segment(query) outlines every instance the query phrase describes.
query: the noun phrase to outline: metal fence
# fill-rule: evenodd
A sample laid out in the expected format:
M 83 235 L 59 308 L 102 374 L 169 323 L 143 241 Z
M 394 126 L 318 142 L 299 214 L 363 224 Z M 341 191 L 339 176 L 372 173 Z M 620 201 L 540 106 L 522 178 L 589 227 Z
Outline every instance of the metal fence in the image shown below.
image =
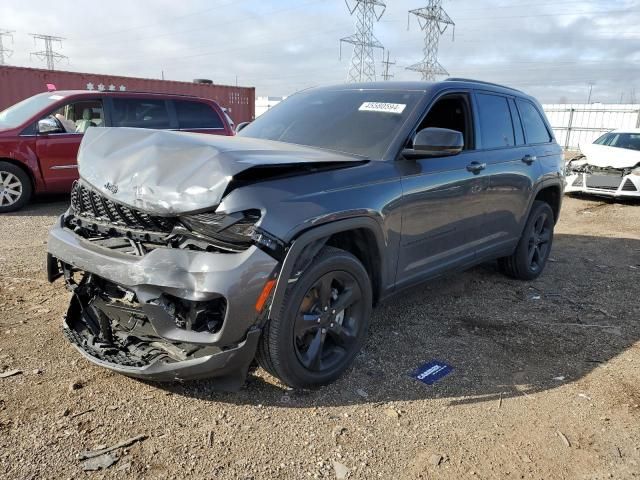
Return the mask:
M 577 150 L 580 143 L 591 143 L 602 134 L 614 129 L 627 128 L 640 128 L 640 104 L 544 104 L 543 108 L 553 128 L 558 143 L 568 150 Z

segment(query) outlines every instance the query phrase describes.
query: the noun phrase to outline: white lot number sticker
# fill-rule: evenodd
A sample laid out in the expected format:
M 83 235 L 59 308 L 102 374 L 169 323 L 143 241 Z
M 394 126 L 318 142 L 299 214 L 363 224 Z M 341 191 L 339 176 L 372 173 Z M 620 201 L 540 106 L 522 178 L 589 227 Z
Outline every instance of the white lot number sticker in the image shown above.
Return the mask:
M 365 102 L 359 107 L 359 111 L 383 112 L 386 113 L 400 114 L 405 110 L 406 104 L 389 103 L 381 102 Z

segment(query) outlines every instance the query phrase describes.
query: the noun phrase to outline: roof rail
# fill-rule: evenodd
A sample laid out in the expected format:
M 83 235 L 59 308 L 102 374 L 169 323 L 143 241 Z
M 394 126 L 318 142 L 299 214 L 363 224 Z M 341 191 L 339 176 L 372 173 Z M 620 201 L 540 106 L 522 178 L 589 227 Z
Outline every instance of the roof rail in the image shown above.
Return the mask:
M 525 93 L 514 88 L 499 84 L 490 82 L 472 79 L 466 78 L 450 77 L 444 80 L 447 81 L 451 81 L 468 82 L 491 86 L 498 87 L 514 91 L 521 93 Z

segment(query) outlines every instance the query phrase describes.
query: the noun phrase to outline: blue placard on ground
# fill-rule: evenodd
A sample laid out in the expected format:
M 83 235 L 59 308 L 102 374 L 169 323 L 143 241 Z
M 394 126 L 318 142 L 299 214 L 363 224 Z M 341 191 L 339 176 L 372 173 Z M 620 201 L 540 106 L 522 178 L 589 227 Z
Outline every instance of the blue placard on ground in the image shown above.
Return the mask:
M 419 367 L 411 373 L 411 377 L 426 384 L 431 385 L 438 380 L 450 373 L 454 368 L 443 362 L 436 360 L 434 360 Z

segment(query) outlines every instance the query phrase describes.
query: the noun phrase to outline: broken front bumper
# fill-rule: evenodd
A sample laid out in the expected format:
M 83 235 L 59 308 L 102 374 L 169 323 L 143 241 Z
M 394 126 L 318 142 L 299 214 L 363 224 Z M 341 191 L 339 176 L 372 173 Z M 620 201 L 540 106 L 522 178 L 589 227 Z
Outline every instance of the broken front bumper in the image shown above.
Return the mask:
M 259 315 L 255 306 L 265 284 L 276 273 L 277 261 L 255 246 L 238 253 L 216 253 L 168 248 L 157 248 L 142 256 L 135 256 L 95 245 L 58 224 L 50 231 L 48 247 L 50 271 L 62 264 L 66 271 L 80 271 L 95 278 L 95 284 L 112 286 L 129 298 L 135 298 L 135 308 L 125 308 L 125 313 L 114 316 L 108 306 L 115 303 L 98 288 L 81 284 L 77 286 L 67 279 L 74 294 L 64 326 L 67 338 L 92 362 L 130 376 L 162 381 L 191 379 L 220 376 L 234 376 L 242 379 L 254 355 L 260 333 Z M 97 326 L 100 320 L 124 328 L 117 330 L 120 337 L 128 335 L 152 345 L 164 345 L 168 350 L 185 347 L 189 354 L 177 358 L 172 354 L 154 355 L 151 361 L 144 360 L 145 355 L 132 356 L 131 352 L 140 350 L 134 345 L 124 350 L 104 348 L 104 339 L 87 327 L 92 319 Z M 177 321 L 175 305 L 204 305 L 222 300 L 224 304 L 222 318 L 215 328 L 192 330 Z M 139 322 L 145 325 L 145 332 L 137 332 Z M 127 309 L 133 312 L 127 321 Z M 58 272 L 51 272 L 51 278 Z
M 604 174 L 594 174 L 579 172 L 574 172 L 568 171 L 566 177 L 566 182 L 565 193 L 573 193 L 578 192 L 615 197 L 623 197 L 640 198 L 640 175 Z

